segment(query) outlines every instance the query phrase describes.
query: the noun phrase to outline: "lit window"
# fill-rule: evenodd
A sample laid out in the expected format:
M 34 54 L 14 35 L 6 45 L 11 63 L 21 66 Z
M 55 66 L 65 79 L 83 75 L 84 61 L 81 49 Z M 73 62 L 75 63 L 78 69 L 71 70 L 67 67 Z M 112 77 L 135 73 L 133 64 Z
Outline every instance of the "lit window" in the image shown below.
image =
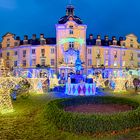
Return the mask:
M 101 46 L 101 40 L 97 39 L 96 41 L 96 45 L 99 46 Z
M 54 66 L 55 64 L 54 59 L 51 59 L 51 66 Z
M 41 65 L 45 66 L 45 63 L 46 65 L 45 59 L 41 59 Z
M 124 68 L 125 64 L 125 61 L 122 61 L 122 65 Z
M 116 68 L 117 64 L 117 61 L 114 61 L 114 65 Z
M 23 60 L 23 67 L 27 66 L 26 65 L 26 60 Z
M 106 55 L 109 55 L 109 51 L 107 49 L 105 52 Z
M 108 66 L 109 61 L 107 60 L 105 60 L 105 66 Z
M 41 56 L 44 57 L 45 55 L 45 49 L 41 49 Z
M 101 66 L 100 65 L 100 59 L 97 59 L 97 67 Z
M 125 51 L 124 50 L 122 54 L 123 54 L 124 57 L 125 55 Z
M 36 64 L 36 59 L 32 59 L 32 66 L 35 66 Z

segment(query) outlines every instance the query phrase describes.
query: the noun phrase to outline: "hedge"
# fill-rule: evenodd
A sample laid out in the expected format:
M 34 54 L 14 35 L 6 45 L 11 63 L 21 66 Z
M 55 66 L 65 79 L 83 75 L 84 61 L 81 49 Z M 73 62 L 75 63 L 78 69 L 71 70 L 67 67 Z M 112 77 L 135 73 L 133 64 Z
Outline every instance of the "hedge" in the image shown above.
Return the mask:
M 52 101 L 47 104 L 46 109 L 46 118 L 55 124 L 58 128 L 59 129 L 66 131 L 78 133 L 100 133 L 108 131 L 119 131 L 130 128 L 139 127 L 140 125 L 140 104 L 137 102 L 133 101 L 130 99 L 118 97 L 112 97 L 108 96 L 104 97 L 95 97 L 91 96 L 93 97 L 78 97 L 67 99 L 57 99 Z M 90 104 L 88 103 L 99 104 L 125 104 L 129 105 L 133 107 L 133 110 L 111 114 L 88 114 L 76 113 L 68 112 L 64 111 L 64 108 L 68 106 L 76 106 L 82 104 Z

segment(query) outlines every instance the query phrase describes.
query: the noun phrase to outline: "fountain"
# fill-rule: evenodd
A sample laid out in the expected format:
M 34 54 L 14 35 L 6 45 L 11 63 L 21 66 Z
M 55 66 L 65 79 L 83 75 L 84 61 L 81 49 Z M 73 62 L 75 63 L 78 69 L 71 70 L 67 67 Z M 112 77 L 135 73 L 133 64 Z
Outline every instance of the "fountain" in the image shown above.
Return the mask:
M 81 60 L 79 55 L 79 51 L 77 51 L 77 58 L 75 64 L 75 66 L 76 74 L 74 74 L 69 77 L 68 76 L 68 80 L 66 84 L 65 94 L 78 96 L 81 95 L 79 96 L 84 96 L 95 95 L 96 91 L 96 85 L 92 78 L 88 78 L 84 77 L 85 76 L 81 74 L 81 72 L 83 69 Z

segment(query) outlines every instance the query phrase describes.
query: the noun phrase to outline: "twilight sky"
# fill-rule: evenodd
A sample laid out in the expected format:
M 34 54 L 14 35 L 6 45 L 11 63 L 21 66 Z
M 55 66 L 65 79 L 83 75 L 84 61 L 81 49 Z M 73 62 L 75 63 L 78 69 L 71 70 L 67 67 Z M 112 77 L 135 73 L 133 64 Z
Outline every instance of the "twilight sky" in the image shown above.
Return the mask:
M 22 38 L 26 33 L 30 38 L 34 32 L 38 35 L 41 33 L 44 33 L 46 37 L 55 37 L 55 25 L 60 17 L 65 16 L 65 9 L 67 4 L 69 0 L 0 0 L 0 37 L 7 32 L 11 32 L 21 37 Z M 103 38 L 106 33 L 110 37 L 114 35 L 118 37 L 121 36 L 125 36 L 126 34 L 133 33 L 138 36 L 140 41 L 140 0 L 72 0 L 72 3 L 75 7 L 75 14 L 83 20 L 84 24 L 88 24 L 87 35 L 93 33 L 94 36 L 97 36 L 99 33 Z

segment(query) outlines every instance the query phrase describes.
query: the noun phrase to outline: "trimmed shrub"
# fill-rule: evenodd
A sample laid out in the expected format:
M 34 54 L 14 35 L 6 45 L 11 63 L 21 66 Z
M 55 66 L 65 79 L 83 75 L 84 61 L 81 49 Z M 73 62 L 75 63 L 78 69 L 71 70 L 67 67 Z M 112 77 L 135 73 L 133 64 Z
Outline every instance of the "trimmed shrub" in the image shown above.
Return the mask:
M 59 129 L 71 132 L 80 133 L 86 133 L 84 132 L 93 133 L 99 133 L 109 131 L 120 131 L 129 128 L 137 127 L 140 126 L 140 107 L 139 103 L 136 102 L 126 98 L 114 97 L 107 96 L 105 97 L 78 97 L 67 99 L 60 99 L 54 100 L 48 103 L 46 109 L 46 114 L 47 112 L 46 118 L 55 124 Z M 88 103 L 97 104 L 125 104 L 129 105 L 133 107 L 133 110 L 111 114 L 84 114 L 68 112 L 64 111 L 64 108 L 70 106 L 75 106 L 83 104 L 90 104 Z

